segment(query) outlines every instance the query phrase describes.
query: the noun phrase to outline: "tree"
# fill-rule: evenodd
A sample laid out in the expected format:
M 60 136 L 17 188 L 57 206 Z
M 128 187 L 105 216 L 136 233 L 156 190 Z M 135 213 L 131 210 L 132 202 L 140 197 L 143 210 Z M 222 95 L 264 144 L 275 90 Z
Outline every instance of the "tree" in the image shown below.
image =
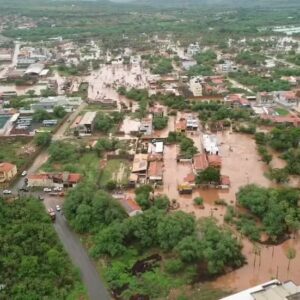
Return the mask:
M 195 197 L 193 201 L 194 203 L 194 204 L 199 206 L 203 205 L 204 200 L 203 199 L 202 197 L 196 197 L 196 199 Z
M 162 130 L 162 129 L 166 128 L 166 127 L 168 124 L 168 117 L 154 117 L 153 120 L 153 125 L 154 129 L 158 130 Z
M 33 115 L 33 120 L 36 121 L 40 122 L 44 120 L 50 119 L 51 118 L 51 114 L 46 111 L 47 110 L 40 109 L 38 110 L 36 110 Z
M 56 106 L 53 111 L 55 117 L 60 118 L 61 118 L 65 117 L 67 113 L 65 109 L 63 108 L 65 107 L 60 106 Z
M 183 212 L 179 211 L 172 214 L 168 214 L 163 217 L 158 224 L 157 232 L 158 240 L 160 247 L 164 250 L 170 250 L 174 248 L 185 236 L 192 235 L 195 231 L 195 219 L 191 216 Z
M 108 255 L 112 257 L 114 257 L 123 253 L 126 251 L 126 248 L 124 244 L 123 245 L 124 235 L 123 230 L 121 225 L 119 224 L 114 224 L 104 229 L 97 234 L 94 239 L 94 245 L 91 251 L 91 252 L 94 257 L 98 257 L 101 255 Z
M 287 259 L 288 257 L 288 262 L 287 271 L 289 271 L 290 265 L 291 260 L 295 259 L 296 255 L 296 250 L 293 248 L 289 247 L 286 253 Z
M 270 179 L 275 181 L 275 182 L 279 184 L 286 183 L 289 181 L 289 176 L 287 171 L 286 168 L 278 169 L 280 168 L 274 168 L 269 171 L 269 175 Z
M 209 167 L 204 170 L 200 172 L 197 176 L 196 181 L 197 184 L 207 183 L 211 183 L 211 182 L 215 183 L 219 183 L 221 178 L 220 171 L 219 169 L 211 167 Z
M 180 257 L 183 262 L 190 263 L 197 262 L 201 259 L 203 259 L 203 255 L 202 251 L 203 251 L 201 243 L 195 236 L 187 236 L 180 241 L 176 247 L 176 251 L 178 252 Z
M 36 144 L 37 145 L 42 147 L 46 147 L 50 145 L 52 138 L 52 137 L 51 133 L 47 132 L 41 132 L 43 133 L 39 133 L 35 136 L 34 140 Z

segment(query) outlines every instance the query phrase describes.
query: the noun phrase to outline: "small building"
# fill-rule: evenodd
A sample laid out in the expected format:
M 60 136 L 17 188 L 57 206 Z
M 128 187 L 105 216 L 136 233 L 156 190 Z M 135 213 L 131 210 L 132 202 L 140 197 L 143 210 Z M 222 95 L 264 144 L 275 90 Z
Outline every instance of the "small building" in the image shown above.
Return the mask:
M 290 281 L 283 282 L 283 283 L 276 279 L 275 279 L 268 282 L 258 285 L 221 299 L 222 300 L 276 300 L 298 300 L 300 295 L 300 286 L 297 286 L 294 282 Z
M 119 198 L 117 199 L 128 215 L 130 217 L 132 217 L 142 213 L 143 212 L 141 208 L 136 201 L 129 197 L 125 196 L 123 198 Z
M 229 189 L 231 184 L 230 179 L 230 177 L 226 175 L 221 175 L 220 182 L 220 186 L 219 184 L 218 188 L 225 189 Z
M 218 155 L 207 155 L 208 165 L 211 167 L 217 168 L 221 168 L 222 164 L 222 160 L 220 156 Z
M 186 132 L 187 128 L 187 120 L 184 118 L 180 118 L 178 122 L 176 124 L 176 132 L 182 133 Z
M 164 148 L 164 143 L 161 141 L 155 141 L 157 142 L 149 143 L 148 146 L 148 153 L 151 154 L 163 154 Z
M 75 131 L 76 131 L 80 134 L 78 135 L 89 135 L 93 132 L 94 126 L 95 121 L 97 113 L 95 112 L 86 112 L 79 122 L 76 126 Z
M 163 181 L 163 162 L 161 161 L 152 161 L 149 163 L 148 174 L 148 178 L 149 182 L 154 183 L 162 183 Z
M 195 174 L 196 174 L 204 170 L 209 167 L 208 161 L 206 155 L 207 154 L 196 154 L 193 158 L 193 170 Z
M 7 162 L 3 162 L 1 163 L 0 164 L 0 183 L 6 183 L 12 180 L 17 174 L 17 169 L 16 165 Z
M 147 158 L 148 160 L 148 155 L 146 154 L 135 154 L 133 162 L 132 170 L 131 172 L 136 174 L 140 176 L 146 176 L 148 164 Z
M 186 121 L 186 129 L 189 131 L 197 131 L 199 127 L 199 123 L 198 119 L 192 116 L 189 116 Z
M 199 76 L 195 77 L 192 77 L 190 80 L 189 84 L 190 90 L 192 93 L 194 97 L 199 97 L 203 96 L 203 87 L 202 85 L 204 81 L 203 77 Z
M 31 187 L 66 187 L 66 188 L 70 187 L 74 187 L 79 183 L 81 179 L 81 175 L 78 173 L 74 173 L 64 172 L 62 173 L 48 173 L 34 174 L 30 175 L 27 177 L 28 181 L 28 186 Z
M 206 153 L 209 154 L 213 155 L 217 155 L 219 154 L 219 150 L 217 138 L 215 135 L 208 135 L 204 134 L 203 137 L 203 145 Z
M 144 134 L 148 136 L 152 134 L 153 129 L 152 124 L 152 119 L 150 118 L 145 118 L 141 120 L 141 123 L 139 127 L 139 132 Z
M 40 63 L 34 63 L 29 66 L 25 72 L 25 75 L 34 76 L 39 76 L 43 70 L 45 66 L 44 64 Z

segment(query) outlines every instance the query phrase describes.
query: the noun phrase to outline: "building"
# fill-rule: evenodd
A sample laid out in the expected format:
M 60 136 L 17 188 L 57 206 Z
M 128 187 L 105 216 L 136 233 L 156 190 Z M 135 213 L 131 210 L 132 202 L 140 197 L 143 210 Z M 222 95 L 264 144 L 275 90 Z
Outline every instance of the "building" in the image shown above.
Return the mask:
M 132 170 L 131 172 L 138 175 L 140 177 L 146 177 L 147 170 L 148 164 L 148 154 L 143 154 L 139 153 L 141 154 L 135 154 L 133 162 Z
M 265 283 L 248 289 L 227 297 L 220 299 L 223 300 L 300 300 L 300 286 L 295 285 L 295 283 L 291 281 L 281 282 L 276 279 Z
M 80 134 L 78 135 L 89 135 L 93 132 L 94 126 L 95 121 L 97 113 L 95 112 L 86 112 L 76 126 L 75 131 L 76 131 Z
M 17 169 L 16 165 L 7 162 L 3 162 L 1 163 L 0 164 L 0 183 L 6 183 L 12 180 L 17 174 Z
M 82 98 L 78 97 L 77 97 L 55 96 L 57 97 L 37 98 L 31 99 L 27 99 L 24 101 L 30 101 L 32 100 L 37 102 L 31 104 L 30 106 L 30 110 L 27 110 L 23 109 L 19 111 L 22 113 L 33 113 L 38 110 L 45 110 L 51 113 L 53 112 L 54 108 L 58 106 L 62 106 L 67 112 L 71 112 L 76 108 L 82 104 Z
M 263 92 L 258 92 L 257 95 L 256 100 L 256 104 L 259 105 L 264 105 L 262 106 L 270 105 L 274 105 L 275 102 L 273 93 Z
M 148 179 L 150 183 L 162 183 L 163 181 L 163 162 L 161 161 L 152 161 L 149 163 L 148 174 Z
M 210 167 L 219 168 L 221 168 L 222 164 L 222 160 L 220 156 L 218 155 L 207 155 L 207 157 L 208 163 Z
M 189 131 L 197 131 L 199 127 L 199 122 L 197 118 L 193 116 L 189 116 L 186 121 L 186 129 Z
M 195 56 L 197 54 L 200 52 L 200 47 L 198 43 L 196 42 L 197 43 L 193 43 L 188 46 L 187 51 L 187 55 L 191 57 Z
M 28 187 L 74 187 L 79 183 L 81 179 L 81 175 L 78 173 L 73 173 L 65 172 L 63 173 L 48 173 L 34 174 L 30 175 L 27 177 L 28 181 Z
M 244 108 L 242 107 L 250 108 L 251 106 L 250 102 L 245 98 L 238 94 L 230 94 L 224 98 L 225 105 L 226 104 L 228 104 L 233 107 L 237 107 Z
M 44 69 L 45 65 L 41 63 L 34 63 L 29 66 L 25 72 L 25 75 L 34 76 L 39 76 L 42 72 Z
M 139 128 L 139 132 L 145 134 L 143 135 L 148 135 L 148 136 L 152 134 L 153 129 L 152 124 L 152 119 L 150 118 L 145 118 L 141 120 L 141 123 Z
M 208 135 L 204 134 L 203 137 L 203 143 L 204 149 L 207 154 L 214 155 L 219 155 L 219 150 L 217 138 L 215 135 Z
M 283 124 L 292 125 L 296 127 L 299 127 L 300 125 L 300 117 L 299 117 L 295 115 L 289 115 L 285 116 L 275 115 L 262 114 L 261 116 L 260 114 L 261 119 L 268 120 L 278 124 Z
M 142 210 L 138 203 L 130 197 L 122 195 L 122 197 L 119 197 L 118 194 L 115 198 L 117 199 L 120 204 L 124 209 L 130 218 L 131 217 L 132 217 L 142 213 Z
M 190 80 L 189 84 L 190 90 L 192 93 L 194 97 L 199 97 L 203 96 L 203 85 L 202 87 L 203 81 L 203 77 L 199 76 L 195 77 L 192 77 Z
M 238 68 L 233 61 L 229 60 L 225 60 L 224 63 L 220 64 L 219 64 L 217 68 L 219 72 L 223 73 L 227 73 L 234 72 L 238 71 Z
M 184 118 L 180 118 L 178 122 L 176 124 L 176 131 L 179 132 L 183 133 L 186 132 L 187 128 L 187 120 Z
M 208 161 L 206 155 L 207 154 L 196 154 L 193 158 L 193 170 L 195 174 L 196 174 L 204 170 L 209 167 Z

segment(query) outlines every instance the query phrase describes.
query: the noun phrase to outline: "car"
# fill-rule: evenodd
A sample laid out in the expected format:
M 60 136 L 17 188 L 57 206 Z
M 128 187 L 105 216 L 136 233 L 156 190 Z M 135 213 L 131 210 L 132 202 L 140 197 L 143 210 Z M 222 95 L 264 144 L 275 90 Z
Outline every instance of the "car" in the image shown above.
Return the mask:
M 19 190 L 19 191 L 28 192 L 29 190 L 26 186 L 25 187 L 21 187 Z
M 46 192 L 51 192 L 53 190 L 50 188 L 44 188 L 43 191 Z
M 12 191 L 8 190 L 3 190 L 3 194 L 6 195 L 8 195 L 12 193 Z
M 53 191 L 62 191 L 62 187 L 54 187 Z
M 58 212 L 62 210 L 61 209 L 60 205 L 56 205 L 56 209 Z
M 25 177 L 27 175 L 27 171 L 24 170 L 21 175 L 21 176 Z

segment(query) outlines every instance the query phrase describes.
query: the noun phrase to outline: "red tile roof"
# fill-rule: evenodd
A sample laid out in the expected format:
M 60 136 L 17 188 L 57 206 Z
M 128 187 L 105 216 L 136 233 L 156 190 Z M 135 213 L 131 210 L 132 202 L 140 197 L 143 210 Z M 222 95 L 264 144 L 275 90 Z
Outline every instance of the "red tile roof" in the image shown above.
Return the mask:
M 222 175 L 221 178 L 221 183 L 222 185 L 226 185 L 230 186 L 230 180 L 229 176 L 225 175 Z
M 78 183 L 80 181 L 81 177 L 81 175 L 77 173 L 70 173 L 68 179 L 69 182 L 72 183 Z
M 0 171 L 3 172 L 7 173 L 8 172 L 12 170 L 15 166 L 16 165 L 6 162 L 2 162 L 4 163 L 0 163 Z
M 220 156 L 216 155 L 208 155 L 207 157 L 209 165 L 215 167 L 220 167 L 222 163 L 222 160 Z
M 149 163 L 148 176 L 151 177 L 162 177 L 163 175 L 163 163 L 160 161 L 152 161 Z
M 198 154 L 194 156 L 193 161 L 194 167 L 196 171 L 201 171 L 207 168 L 209 165 L 205 154 Z

